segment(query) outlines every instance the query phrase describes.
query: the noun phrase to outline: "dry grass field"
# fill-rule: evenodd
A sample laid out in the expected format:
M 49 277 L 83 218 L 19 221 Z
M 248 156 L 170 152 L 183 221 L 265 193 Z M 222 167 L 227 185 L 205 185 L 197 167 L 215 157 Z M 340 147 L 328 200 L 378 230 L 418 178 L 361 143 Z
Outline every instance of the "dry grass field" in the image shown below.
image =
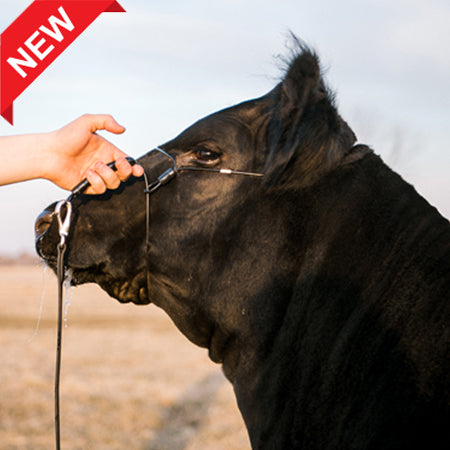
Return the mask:
M 75 288 L 68 313 L 68 324 L 64 331 L 61 385 L 61 432 L 63 449 L 227 450 L 251 448 L 230 384 L 223 377 L 220 368 L 208 359 L 206 350 L 195 347 L 182 336 L 162 311 L 153 306 L 120 305 L 93 284 Z M 49 269 L 45 274 L 42 265 L 0 266 L 0 347 L 2 358 L 0 368 L 0 449 L 54 449 L 53 410 L 53 390 L 56 337 L 56 279 Z M 42 315 L 38 332 L 32 341 L 39 313 L 41 295 L 45 283 L 45 292 Z

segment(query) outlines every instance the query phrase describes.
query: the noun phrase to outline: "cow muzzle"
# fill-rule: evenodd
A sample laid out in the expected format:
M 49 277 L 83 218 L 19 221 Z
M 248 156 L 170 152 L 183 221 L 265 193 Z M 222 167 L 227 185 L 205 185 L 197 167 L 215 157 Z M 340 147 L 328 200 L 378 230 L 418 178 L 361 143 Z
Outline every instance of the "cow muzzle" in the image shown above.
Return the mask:
M 58 243 L 56 236 L 58 235 L 51 230 L 56 229 L 59 235 L 59 246 L 63 246 L 69 233 L 72 214 L 72 206 L 70 202 L 63 200 L 47 207 L 38 217 L 35 223 L 35 237 L 36 249 L 39 255 L 45 259 L 53 256 L 55 252 L 43 252 L 44 247 L 51 246 L 56 250 Z
M 58 241 L 58 235 L 57 231 L 58 226 L 56 217 L 54 213 L 56 202 L 55 202 L 42 211 L 36 220 L 34 229 L 35 233 L 35 245 L 37 253 L 46 261 L 49 262 L 53 261 L 56 257 L 56 248 Z

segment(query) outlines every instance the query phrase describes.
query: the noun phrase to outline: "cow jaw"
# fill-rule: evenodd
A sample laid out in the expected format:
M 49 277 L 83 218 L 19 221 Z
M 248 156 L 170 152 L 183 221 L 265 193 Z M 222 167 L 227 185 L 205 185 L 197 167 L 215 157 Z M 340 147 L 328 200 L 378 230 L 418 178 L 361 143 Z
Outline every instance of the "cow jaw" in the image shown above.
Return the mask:
M 106 273 L 100 268 L 79 269 L 73 268 L 71 269 L 72 277 L 71 283 L 74 285 L 79 285 L 91 282 L 96 283 L 112 297 L 123 303 L 146 304 L 150 303 L 147 286 L 147 274 L 145 270 L 137 273 L 134 277 L 120 278 L 116 278 Z

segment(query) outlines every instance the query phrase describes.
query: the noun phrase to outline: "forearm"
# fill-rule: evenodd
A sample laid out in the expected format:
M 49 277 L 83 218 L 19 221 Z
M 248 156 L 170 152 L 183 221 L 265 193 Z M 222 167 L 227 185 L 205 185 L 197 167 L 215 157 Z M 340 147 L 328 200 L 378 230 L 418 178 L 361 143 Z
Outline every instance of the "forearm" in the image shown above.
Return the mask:
M 49 163 L 47 154 L 52 145 L 52 133 L 34 134 L 15 136 L 6 136 L 0 137 L 0 157 L 2 162 L 0 162 L 0 185 L 10 184 L 37 178 L 46 178 L 46 164 Z

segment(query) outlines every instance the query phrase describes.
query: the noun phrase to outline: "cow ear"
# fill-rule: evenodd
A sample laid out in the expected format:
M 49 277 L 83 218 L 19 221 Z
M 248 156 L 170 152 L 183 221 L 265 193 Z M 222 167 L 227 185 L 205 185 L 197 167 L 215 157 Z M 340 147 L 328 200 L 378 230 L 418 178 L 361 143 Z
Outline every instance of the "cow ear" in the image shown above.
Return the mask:
M 287 121 L 302 113 L 307 106 L 311 99 L 316 93 L 318 85 L 320 82 L 320 71 L 319 62 L 317 56 L 309 50 L 302 47 L 302 52 L 290 64 L 284 79 L 281 84 L 281 88 L 279 104 L 281 119 Z
M 283 184 L 287 182 L 305 185 L 310 184 L 330 166 L 338 155 L 340 149 L 350 148 L 356 140 L 354 134 L 338 114 L 334 104 L 333 96 L 326 87 L 321 75 L 320 64 L 317 55 L 297 40 L 294 40 L 299 50 L 290 63 L 283 80 L 272 93 L 275 103 L 266 133 L 268 151 L 265 172 L 267 176 L 267 181 L 271 184 Z

